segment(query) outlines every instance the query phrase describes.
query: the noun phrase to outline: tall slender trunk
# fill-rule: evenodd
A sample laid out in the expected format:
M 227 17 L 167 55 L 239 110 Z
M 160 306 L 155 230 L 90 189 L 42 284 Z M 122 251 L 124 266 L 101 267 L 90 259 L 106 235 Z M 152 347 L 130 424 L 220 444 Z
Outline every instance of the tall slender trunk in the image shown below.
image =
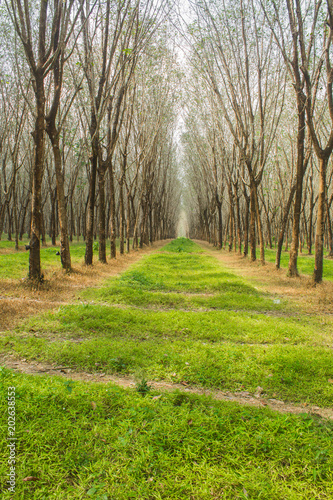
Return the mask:
M 249 239 L 249 227 L 250 207 L 250 197 L 246 194 L 244 189 L 245 202 L 245 206 L 244 225 L 244 249 L 243 253 L 244 257 L 247 257 L 248 253 Z
M 41 210 L 41 232 L 42 246 L 45 247 L 47 246 L 46 239 L 46 230 L 44 217 L 43 208 L 45 207 L 42 207 Z
M 277 249 L 275 265 L 276 269 L 280 269 L 280 265 L 282 249 L 284 237 L 288 221 L 290 209 L 292 204 L 293 199 L 296 189 L 296 182 L 292 187 L 290 191 L 287 203 L 285 207 L 283 216 L 282 221 L 280 233 L 279 233 Z
M 241 224 L 240 207 L 238 189 L 238 182 L 234 183 L 235 196 L 236 204 L 235 202 L 236 207 L 236 211 L 237 229 L 238 248 L 238 252 L 241 256 L 242 252 L 242 233 Z
M 73 240 L 73 232 L 75 235 L 74 217 L 73 202 L 73 198 L 71 194 L 69 206 L 70 206 L 70 224 L 69 239 L 71 243 Z
M 328 157 L 323 157 L 319 159 L 319 186 L 318 199 L 317 222 L 316 226 L 315 247 L 315 257 L 314 280 L 315 283 L 321 283 L 323 276 L 324 232 L 325 221 L 326 195 L 326 173 Z
M 98 226 L 99 232 L 99 260 L 102 264 L 107 262 L 106 257 L 106 224 L 105 201 L 105 169 L 103 166 L 99 166 L 98 171 L 99 195 L 99 228 Z
M 262 265 L 265 265 L 265 249 L 262 224 L 260 212 L 259 205 L 257 186 L 256 182 L 254 182 L 254 196 L 255 204 L 256 218 L 258 231 L 260 250 L 260 260 Z
M 59 144 L 59 134 L 55 126 L 55 121 L 53 120 L 47 123 L 46 130 L 51 141 L 54 159 L 56 176 L 58 211 L 58 216 L 60 228 L 60 254 L 62 266 L 67 272 L 71 270 L 71 262 L 69 241 L 68 234 L 68 221 L 65 196 L 64 187 L 64 178 L 62 166 L 62 159 Z
M 19 240 L 21 241 L 23 238 L 25 226 L 25 223 L 26 215 L 30 199 L 30 193 L 27 197 L 26 203 L 25 203 L 22 216 L 20 229 Z
M 327 198 L 327 194 L 326 197 L 326 211 L 327 215 L 328 235 L 328 242 L 329 252 L 328 256 L 331 257 L 333 257 L 333 233 L 331 216 L 330 211 L 330 204 Z
M 13 184 L 13 206 L 14 216 L 15 236 L 15 251 L 19 250 L 19 224 L 17 208 L 17 202 L 16 181 L 16 165 L 15 168 Z
M 9 204 L 8 202 L 7 209 L 7 226 L 8 224 L 7 239 L 8 241 L 12 241 L 12 218 Z
M 110 161 L 109 170 L 109 175 L 110 197 L 110 258 L 116 258 L 116 214 L 115 193 L 114 178 L 113 165 Z
M 288 268 L 288 276 L 295 277 L 299 275 L 297 267 L 297 261 L 299 244 L 300 224 L 303 185 L 304 169 L 304 153 L 305 131 L 305 104 L 301 94 L 302 94 L 302 90 L 298 90 L 297 93 L 298 128 L 297 137 L 297 157 L 296 180 L 296 187 L 294 207 L 292 233 L 292 238 Z
M 43 281 L 43 276 L 41 271 L 40 250 L 41 220 L 41 193 L 44 164 L 44 152 L 45 142 L 44 131 L 45 103 L 43 75 L 36 72 L 35 78 L 36 90 L 36 103 L 37 103 L 35 127 L 33 134 L 34 144 L 34 162 L 32 170 L 32 186 L 31 209 L 30 247 L 29 258 L 29 278 L 39 282 Z
M 251 261 L 255 261 L 256 259 L 256 219 L 255 188 L 254 181 L 250 181 L 250 239 L 249 237 L 250 243 L 250 255 Z
M 316 201 L 314 201 L 314 195 L 313 191 L 312 178 L 310 178 L 311 184 L 310 198 L 309 217 L 308 236 L 307 240 L 308 254 L 312 256 L 313 231 L 313 222 L 314 208 L 316 204 Z
M 96 197 L 96 182 L 98 163 L 98 138 L 94 138 L 92 146 L 92 155 L 90 159 L 91 163 L 91 171 L 89 189 L 88 201 L 86 219 L 86 226 L 85 239 L 86 243 L 85 260 L 86 265 L 93 265 L 93 247 L 94 225 L 95 195 Z M 91 134 L 92 138 L 96 131 L 96 119 L 93 115 L 92 119 Z
M 130 200 L 130 196 L 128 192 L 127 195 L 127 211 L 126 230 L 126 250 L 128 254 L 130 251 L 130 223 L 131 219 L 130 217 L 131 211 Z
M 217 241 L 217 247 L 220 251 L 222 248 L 222 204 L 220 201 L 217 203 L 218 213 L 218 222 Z
M 234 206 L 230 205 L 230 211 L 229 218 L 230 222 L 229 229 L 229 241 L 228 248 L 229 252 L 231 252 L 233 247 L 234 239 L 234 218 L 233 207 Z
M 122 173 L 119 185 L 119 218 L 120 216 L 119 223 L 119 250 L 120 254 L 124 254 L 124 238 L 125 236 L 124 231 L 125 217 L 124 196 L 123 188 L 124 178 L 124 173 Z

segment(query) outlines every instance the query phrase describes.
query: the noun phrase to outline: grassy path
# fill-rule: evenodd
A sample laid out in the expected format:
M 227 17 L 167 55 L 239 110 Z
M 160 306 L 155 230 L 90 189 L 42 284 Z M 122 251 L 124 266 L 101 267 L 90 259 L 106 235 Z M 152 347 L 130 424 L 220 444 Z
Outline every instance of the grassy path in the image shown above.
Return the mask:
M 301 310 L 269 293 L 260 292 L 249 281 L 239 277 L 190 240 L 178 239 L 159 252 L 149 255 L 119 276 L 109 279 L 103 287 L 81 291 L 77 302 L 31 318 L 11 332 L 4 333 L 0 339 L 3 355 L 17 356 L 44 366 L 58 365 L 74 371 L 92 375 L 92 383 L 62 378 L 53 373 L 36 378 L 32 375 L 16 373 L 5 368 L 1 369 L 1 384 L 5 394 L 8 385 L 17 387 L 18 441 L 18 463 L 17 498 L 38 499 L 176 499 L 204 500 L 213 498 L 292 499 L 312 498 L 329 499 L 333 497 L 332 454 L 333 422 L 305 412 L 307 407 L 333 407 L 333 379 L 332 320 L 315 314 L 303 315 Z M 294 415 L 277 413 L 266 407 L 238 406 L 232 401 L 221 401 L 206 395 L 209 390 L 231 399 L 235 392 L 244 402 L 282 400 L 291 407 L 304 408 L 304 414 Z M 136 383 L 136 390 L 114 386 L 112 376 Z M 170 390 L 177 384 L 178 391 L 165 391 L 167 383 Z M 34 481 L 21 481 L 26 477 L 36 477 Z M 96 383 L 97 376 L 105 379 L 104 383 Z M 155 388 L 149 389 L 148 380 L 152 380 Z
M 282 413 L 304 414 L 315 415 L 322 418 L 333 419 L 333 408 L 321 408 L 315 405 L 304 404 L 300 406 L 275 399 L 266 399 L 262 394 L 260 386 L 254 395 L 246 391 L 231 393 L 230 391 L 212 390 L 191 386 L 184 382 L 180 384 L 161 381 L 147 381 L 147 386 L 158 391 L 172 391 L 179 390 L 186 393 L 193 394 L 210 396 L 214 399 L 224 401 L 232 401 L 240 404 L 254 406 L 260 408 L 267 407 L 275 411 Z M 57 376 L 74 381 L 95 382 L 106 384 L 110 382 L 122 387 L 135 389 L 137 385 L 137 380 L 129 376 L 122 376 L 117 374 L 111 375 L 107 375 L 104 373 L 91 373 L 74 371 L 70 368 L 66 366 L 54 365 L 38 362 L 29 362 L 7 355 L 2 357 L 0 354 L 0 364 L 20 373 L 38 375 L 48 374 L 50 376 Z

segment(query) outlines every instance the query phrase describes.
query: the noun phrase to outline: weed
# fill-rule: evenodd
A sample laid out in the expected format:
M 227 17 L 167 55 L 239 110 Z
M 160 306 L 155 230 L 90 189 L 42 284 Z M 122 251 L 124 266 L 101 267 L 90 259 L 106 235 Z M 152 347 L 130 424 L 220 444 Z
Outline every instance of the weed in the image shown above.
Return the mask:
M 148 381 L 143 377 L 136 385 L 136 391 L 139 393 L 143 396 L 145 396 L 152 388 L 152 386 L 148 384 Z

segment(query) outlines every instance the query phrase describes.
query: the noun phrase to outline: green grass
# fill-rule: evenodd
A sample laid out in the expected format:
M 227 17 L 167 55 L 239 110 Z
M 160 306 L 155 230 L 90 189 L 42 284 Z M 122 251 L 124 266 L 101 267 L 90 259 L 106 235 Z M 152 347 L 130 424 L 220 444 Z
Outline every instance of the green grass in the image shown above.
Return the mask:
M 333 463 L 332 450 L 333 424 L 307 415 L 294 416 L 278 414 L 267 409 L 250 408 L 216 401 L 206 397 L 175 392 L 166 395 L 150 390 L 144 397 L 138 392 L 118 388 L 110 384 L 87 384 L 55 378 L 15 375 L 4 368 L 1 372 L 2 416 L 6 414 L 6 396 L 8 386 L 16 386 L 17 449 L 16 482 L 16 499 L 56 500 L 89 499 L 99 500 L 152 499 L 239 499 L 298 500 L 311 498 L 330 499 L 333 494 Z M 12 497 L 5 492 L 7 465 L 5 459 L 1 463 L 1 485 L 4 499 Z M 2 446 L 6 457 L 6 434 L 2 432 Z M 36 477 L 35 481 L 22 481 L 29 476 Z
M 301 274 L 308 275 L 312 276 L 314 271 L 314 255 L 306 255 L 306 248 L 303 253 L 299 252 L 298 259 L 298 270 Z M 323 279 L 333 280 L 333 260 L 324 258 Z M 276 250 L 272 249 L 265 249 L 265 259 L 269 262 L 275 263 L 276 254 Z M 288 268 L 289 258 L 289 252 L 283 251 L 281 255 L 281 268 Z
M 242 279 L 235 276 L 217 262 L 215 258 L 205 254 L 195 243 L 191 242 L 190 251 L 184 252 L 186 247 L 183 243 L 178 247 L 183 249 L 181 253 L 177 251 L 176 243 L 172 242 L 164 247 L 164 251 L 159 252 L 141 260 L 139 264 L 133 266 L 118 278 L 112 278 L 107 285 L 98 290 L 87 290 L 81 297 L 112 304 L 124 304 L 140 306 L 155 306 L 168 308 L 237 309 L 275 311 L 281 310 L 283 306 L 279 298 L 279 304 L 275 303 L 273 298 L 258 292 L 255 288 Z
M 15 241 L 9 241 L 2 239 L 0 242 L 0 279 L 10 279 L 17 280 L 27 277 L 29 266 L 29 251 L 25 251 L 25 245 L 30 244 L 26 236 L 19 243 L 19 250 L 15 252 Z M 61 268 L 61 263 L 60 256 L 55 255 L 60 249 L 59 245 L 51 246 L 51 240 L 47 237 L 47 247 L 42 247 L 40 252 L 42 269 L 47 272 Z M 70 245 L 71 261 L 73 266 L 81 264 L 84 262 L 85 251 L 86 247 L 85 242 L 81 241 L 73 241 Z M 95 242 L 93 250 L 95 259 L 98 260 L 98 242 Z M 119 248 L 119 240 L 117 240 L 117 248 Z M 1 251 L 7 250 L 1 253 Z
M 116 278 L 108 279 L 102 287 L 81 291 L 76 303 L 30 318 L 12 332 L 3 333 L 0 338 L 1 350 L 29 359 L 59 364 L 93 373 L 132 375 L 138 382 L 135 390 L 124 390 L 109 384 L 76 383 L 58 378 L 22 376 L 2 369 L 3 407 L 5 407 L 7 386 L 17 387 L 17 420 L 18 452 L 17 499 L 92 499 L 96 500 L 151 499 L 189 500 L 222 499 L 333 499 L 332 452 L 333 423 L 313 416 L 277 414 L 266 408 L 258 409 L 180 392 L 166 394 L 149 388 L 147 380 L 163 380 L 231 391 L 255 391 L 260 385 L 264 395 L 301 404 L 308 403 L 330 407 L 333 401 L 333 358 L 332 345 L 333 323 L 330 317 L 304 315 L 281 298 L 260 292 L 244 279 L 238 277 L 191 241 L 181 238 L 143 259 Z M 23 477 L 36 476 L 37 481 L 23 482 Z M 3 460 L 2 478 L 7 467 Z M 5 409 L 1 418 L 6 419 Z
M 294 401 L 329 406 L 333 401 L 333 370 L 332 341 L 333 319 L 301 315 L 281 301 L 260 292 L 244 280 L 231 273 L 213 257 L 208 256 L 194 243 L 179 239 L 168 245 L 162 251 L 146 257 L 121 275 L 106 282 L 105 286 L 80 293 L 80 303 L 69 305 L 30 319 L 16 330 L 15 334 L 4 335 L 0 342 L 4 351 L 16 352 L 25 357 L 60 363 L 82 370 L 94 371 L 97 362 L 107 374 L 120 372 L 133 375 L 143 368 L 149 378 L 188 382 L 204 386 L 230 390 L 242 389 L 253 392 L 257 386 L 262 386 L 267 395 Z

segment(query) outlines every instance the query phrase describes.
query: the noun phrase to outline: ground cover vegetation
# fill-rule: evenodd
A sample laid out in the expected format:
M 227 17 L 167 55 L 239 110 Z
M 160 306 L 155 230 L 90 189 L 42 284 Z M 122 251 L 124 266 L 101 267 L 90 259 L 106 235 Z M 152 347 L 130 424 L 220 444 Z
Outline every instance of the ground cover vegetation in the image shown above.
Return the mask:
M 1 372 L 2 389 L 14 384 L 17 388 L 17 413 L 20 417 L 18 459 L 20 465 L 17 486 L 22 498 L 101 498 L 105 499 L 148 498 L 253 498 L 278 499 L 309 498 L 330 498 L 332 494 L 332 422 L 313 415 L 278 414 L 265 407 L 258 409 L 177 391 L 169 393 L 153 388 L 154 379 L 226 390 L 256 392 L 271 397 L 305 405 L 331 406 L 333 398 L 332 347 L 332 320 L 315 314 L 307 315 L 298 306 L 286 302 L 275 294 L 261 292 L 190 240 L 180 238 L 146 256 L 117 277 L 106 280 L 102 286 L 80 291 L 76 301 L 27 320 L 12 331 L 2 332 L 1 351 L 8 354 L 97 374 L 129 375 L 137 379 L 137 391 L 116 387 L 111 383 L 85 383 L 53 377 L 20 375 L 4 368 Z M 22 482 L 23 477 L 36 477 L 35 481 Z

